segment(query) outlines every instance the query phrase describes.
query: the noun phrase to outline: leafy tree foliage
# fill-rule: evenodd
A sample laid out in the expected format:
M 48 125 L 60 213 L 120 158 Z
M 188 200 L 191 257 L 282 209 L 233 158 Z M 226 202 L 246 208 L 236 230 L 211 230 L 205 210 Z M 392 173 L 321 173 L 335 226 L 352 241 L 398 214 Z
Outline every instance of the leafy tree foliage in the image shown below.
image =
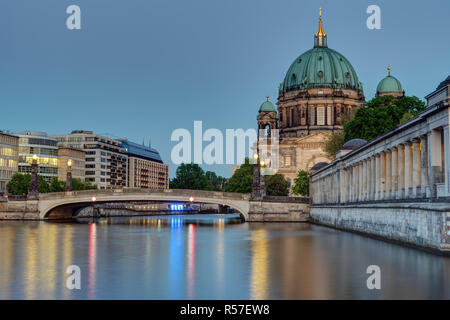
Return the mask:
M 10 180 L 7 185 L 7 190 L 9 194 L 18 195 L 24 195 L 28 194 L 29 187 L 31 179 L 31 175 L 29 174 L 15 173 Z M 50 189 L 48 183 L 42 176 L 38 175 L 38 185 L 39 183 L 38 191 L 41 193 L 48 193 Z
M 416 97 L 407 97 L 407 96 L 397 99 L 391 96 L 385 96 L 381 97 L 377 97 L 368 102 L 366 106 L 357 110 L 354 119 L 346 124 L 344 125 L 345 135 L 345 141 L 346 141 L 356 138 L 360 138 L 369 141 L 399 125 L 404 118 L 404 115 L 408 113 L 414 116 L 425 109 L 425 103 Z
M 332 134 L 328 136 L 325 142 L 325 144 L 323 149 L 327 155 L 327 157 L 331 159 L 335 159 L 336 155 L 336 154 L 341 148 L 345 142 L 344 137 L 345 139 L 345 135 L 344 131 L 337 131 Z
M 84 182 L 77 178 L 73 178 L 72 181 L 72 189 L 73 191 L 86 190 L 93 190 L 98 189 L 97 185 L 94 185 L 89 182 Z M 63 181 L 64 185 L 66 184 Z
M 41 193 L 46 193 L 50 192 L 50 189 L 49 184 L 42 176 L 38 175 L 38 192 Z M 31 176 L 30 174 L 30 180 L 28 181 L 31 181 Z
M 175 189 L 182 189 L 203 190 L 207 190 L 209 185 L 208 180 L 202 168 L 198 164 L 192 163 L 187 164 L 183 163 L 176 169 L 176 177 L 170 181 L 170 188 Z
M 7 184 L 7 190 L 9 194 L 18 195 L 24 195 L 28 193 L 28 190 L 30 182 L 31 177 L 30 174 L 27 174 L 15 173 Z
M 309 196 L 309 185 L 310 181 L 308 172 L 304 170 L 299 170 L 297 176 L 294 180 L 293 194 L 298 195 Z
M 208 170 L 205 174 L 206 177 L 208 181 L 208 190 L 219 191 L 223 191 L 225 183 L 226 183 L 226 178 L 219 176 L 217 176 L 215 172 L 209 171 Z
M 65 191 L 65 187 L 66 183 L 57 179 L 57 177 L 53 177 L 50 182 L 49 188 L 49 192 L 61 192 Z
M 30 174 L 15 173 L 7 185 L 7 190 L 9 194 L 20 195 L 24 195 L 28 194 L 31 178 Z M 38 183 L 39 185 L 38 190 L 40 193 L 57 192 L 63 192 L 65 189 L 65 182 L 59 181 L 56 177 L 52 178 L 50 184 L 45 180 L 42 176 L 38 175 Z M 74 178 L 72 181 L 73 190 L 86 190 L 97 189 L 97 185 L 93 185 L 88 182 L 83 182 L 79 179 Z
M 253 165 L 249 163 L 249 159 L 246 158 L 244 163 L 235 171 L 233 175 L 228 181 L 225 186 L 225 191 L 229 192 L 246 193 L 251 193 L 252 189 L 253 177 Z
M 288 182 L 284 177 L 282 174 L 273 174 L 275 175 L 271 175 L 265 176 L 266 191 L 267 195 L 272 196 L 287 196 L 289 193 L 289 186 Z

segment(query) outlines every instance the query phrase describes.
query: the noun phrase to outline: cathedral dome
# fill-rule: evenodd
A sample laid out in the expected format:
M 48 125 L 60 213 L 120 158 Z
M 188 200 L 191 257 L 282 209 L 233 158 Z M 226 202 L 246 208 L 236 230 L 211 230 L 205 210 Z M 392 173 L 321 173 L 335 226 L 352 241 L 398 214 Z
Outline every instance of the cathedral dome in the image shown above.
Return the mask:
M 351 90 L 363 91 L 362 85 L 359 81 L 356 73 L 352 65 L 343 55 L 336 51 L 327 47 L 316 47 L 299 56 L 291 65 L 280 88 L 281 93 L 287 92 L 295 90 L 302 90 L 316 88 L 353 89 Z
M 354 150 L 366 144 L 367 142 L 366 140 L 362 139 L 355 138 L 348 141 L 341 147 L 341 150 Z
M 401 93 L 404 91 L 402 86 L 399 80 L 389 74 L 388 76 L 381 80 L 377 87 L 377 94 L 382 93 L 394 92 Z
M 322 18 L 320 15 L 318 32 L 315 35 L 315 43 L 314 48 L 307 51 L 299 56 L 291 65 L 287 72 L 284 80 L 280 86 L 280 93 L 283 93 L 295 90 L 302 90 L 316 88 L 353 89 L 351 90 L 363 91 L 362 85 L 359 81 L 356 73 L 352 65 L 343 55 L 336 51 L 327 47 L 327 35 L 323 32 Z
M 260 106 L 259 112 L 276 112 L 275 105 L 274 107 L 273 103 L 268 100 L 268 96 L 266 101 Z

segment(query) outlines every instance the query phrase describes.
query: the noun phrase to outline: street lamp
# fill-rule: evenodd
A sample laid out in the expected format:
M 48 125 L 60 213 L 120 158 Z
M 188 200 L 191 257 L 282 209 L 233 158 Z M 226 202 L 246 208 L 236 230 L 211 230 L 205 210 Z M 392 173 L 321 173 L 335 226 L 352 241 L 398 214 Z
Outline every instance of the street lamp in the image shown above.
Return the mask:
M 39 193 L 38 188 L 39 190 L 38 181 L 38 157 L 35 153 L 32 157 L 31 170 L 31 178 L 30 182 L 28 196 L 26 197 L 31 200 L 35 200 L 39 198 Z
M 68 191 L 72 191 L 72 163 L 73 163 L 71 159 L 68 159 L 67 164 L 67 170 L 66 185 L 65 190 Z

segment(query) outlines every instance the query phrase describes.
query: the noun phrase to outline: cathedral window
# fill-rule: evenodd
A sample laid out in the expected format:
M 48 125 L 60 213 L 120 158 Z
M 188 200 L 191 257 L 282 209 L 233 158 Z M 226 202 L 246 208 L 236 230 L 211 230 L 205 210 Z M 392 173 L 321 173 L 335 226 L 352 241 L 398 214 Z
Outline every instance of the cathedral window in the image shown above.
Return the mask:
M 315 123 L 315 107 L 311 107 L 310 110 L 310 125 L 314 125 Z
M 325 116 L 324 107 L 317 107 L 317 125 L 325 125 Z
M 291 165 L 291 156 L 285 156 L 284 166 L 286 167 L 290 167 Z

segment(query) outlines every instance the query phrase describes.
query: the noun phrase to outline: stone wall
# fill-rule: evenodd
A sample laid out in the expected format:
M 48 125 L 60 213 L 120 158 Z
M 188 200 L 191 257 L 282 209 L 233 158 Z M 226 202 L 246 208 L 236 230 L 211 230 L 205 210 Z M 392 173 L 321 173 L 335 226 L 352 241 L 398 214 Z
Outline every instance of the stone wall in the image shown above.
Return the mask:
M 313 222 L 341 229 L 358 232 L 381 237 L 385 239 L 399 241 L 409 244 L 450 253 L 450 203 L 372 203 L 374 204 L 344 205 L 335 206 L 333 205 L 315 205 L 311 206 L 311 218 Z
M 39 213 L 38 204 L 38 200 L 29 200 L 25 201 L 16 201 L 0 202 L 0 220 L 40 220 Z
M 250 208 L 248 222 L 304 222 L 309 221 L 309 203 L 304 201 L 286 201 L 282 202 L 272 201 L 250 201 Z

